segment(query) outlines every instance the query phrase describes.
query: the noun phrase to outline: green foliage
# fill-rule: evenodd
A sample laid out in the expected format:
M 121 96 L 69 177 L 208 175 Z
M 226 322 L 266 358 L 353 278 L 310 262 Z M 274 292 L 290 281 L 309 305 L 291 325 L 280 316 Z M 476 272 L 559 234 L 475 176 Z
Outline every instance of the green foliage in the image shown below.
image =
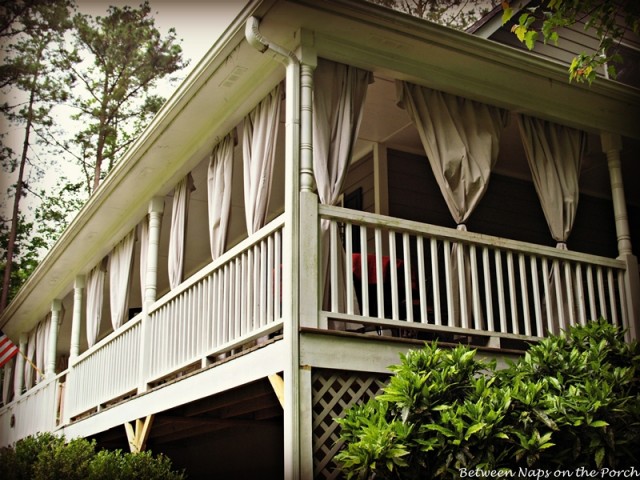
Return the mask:
M 335 419 L 341 426 L 341 439 L 346 445 L 336 457 L 348 478 L 368 479 L 459 478 L 459 470 L 516 470 L 520 468 L 625 468 L 635 463 L 634 447 L 640 442 L 640 349 L 636 343 L 625 343 L 622 332 L 602 320 L 571 329 L 562 335 L 546 339 L 531 347 L 524 356 L 504 369 L 496 371 L 494 364 L 477 360 L 475 351 L 463 346 L 448 350 L 429 343 L 420 351 L 412 351 L 401 357 L 401 364 L 391 367 L 394 374 L 380 395 L 366 404 L 348 410 L 343 419 Z
M 48 246 L 43 237 L 31 235 L 35 227 L 33 223 L 26 221 L 22 215 L 20 215 L 16 235 L 16 245 L 13 257 L 13 267 L 10 273 L 9 293 L 7 297 L 9 300 L 14 297 L 17 292 L 38 265 L 41 250 Z M 7 247 L 10 233 L 7 222 L 0 222 L 0 278 L 3 278 L 7 264 Z M 5 287 L 0 286 L 0 292 Z
M 635 0 L 620 1 L 616 0 L 545 0 L 541 2 L 533 2 L 527 6 L 512 27 L 512 31 L 521 42 L 525 43 L 530 51 L 540 36 L 545 43 L 550 42 L 557 45 L 559 40 L 559 31 L 563 28 L 584 22 L 584 30 L 593 29 L 599 41 L 599 46 L 592 51 L 582 52 L 572 59 L 569 69 L 569 79 L 575 81 L 592 83 L 599 68 L 606 66 L 609 74 L 614 79 L 616 74 L 615 64 L 621 62 L 622 58 L 616 50 L 626 31 L 632 31 L 637 34 L 640 30 L 640 3 Z M 505 1 L 501 2 L 503 7 L 503 24 L 508 23 L 516 12 L 512 5 L 521 6 L 518 2 Z
M 164 480 L 182 480 L 186 478 L 183 472 L 173 471 L 170 459 L 161 455 L 155 456 L 150 452 L 124 453 L 119 450 L 113 451 L 103 450 L 96 452 L 95 442 L 82 439 L 76 439 L 66 442 L 64 438 L 49 433 L 45 433 L 19 440 L 13 448 L 0 448 L 0 477 L 4 480 Z
M 72 151 L 86 174 L 89 193 L 95 189 L 126 147 L 133 141 L 161 106 L 163 100 L 151 94 L 151 90 L 160 79 L 177 71 L 186 66 L 174 29 L 170 29 L 167 36 L 163 38 L 156 27 L 149 4 L 146 0 L 138 8 L 109 6 L 106 16 L 95 18 L 78 13 L 73 19 L 75 49 L 67 52 L 68 68 L 74 78 L 85 88 L 75 95 L 71 102 L 77 111 L 73 118 L 84 123 L 66 149 Z M 79 63 L 83 56 L 85 62 Z
M 487 13 L 492 5 L 490 0 L 374 0 L 368 0 L 374 3 L 403 12 L 416 17 L 421 18 L 443 25 L 461 30 L 464 30 Z

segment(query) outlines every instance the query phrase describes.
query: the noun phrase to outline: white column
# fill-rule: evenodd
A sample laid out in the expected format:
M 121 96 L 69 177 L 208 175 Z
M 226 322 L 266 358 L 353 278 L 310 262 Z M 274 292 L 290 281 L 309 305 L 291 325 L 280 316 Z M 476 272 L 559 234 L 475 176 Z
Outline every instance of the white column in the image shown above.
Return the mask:
M 80 343 L 81 328 L 83 317 L 83 305 L 85 282 L 85 275 L 80 275 L 76 277 L 74 285 L 74 291 L 73 310 L 71 331 L 70 348 L 70 355 L 69 359 L 70 361 L 74 359 L 79 355 Z
M 633 339 L 640 339 L 640 277 L 637 257 L 633 255 L 630 230 L 626 205 L 620 155 L 622 148 L 621 136 L 604 132 L 601 136 L 602 149 L 607 157 L 611 186 L 619 259 L 625 261 L 626 267 L 625 277 L 627 306 L 629 321 L 629 336 Z
M 621 167 L 620 152 L 622 149 L 622 143 L 619 135 L 609 134 L 605 133 L 601 135 L 602 148 L 607 158 L 611 187 L 619 254 L 622 255 L 632 254 L 632 249 L 631 238 L 625 198 L 622 172 Z
M 149 243 L 147 255 L 147 261 L 146 282 L 144 294 L 144 303 L 148 305 L 156 301 L 157 294 L 158 260 L 160 237 L 160 233 L 162 216 L 164 209 L 164 197 L 154 197 L 151 201 L 149 207 Z
M 148 214 L 149 228 L 147 258 L 143 306 L 143 315 L 141 325 L 140 363 L 138 393 L 146 392 L 148 388 L 146 380 L 148 365 L 148 353 L 151 347 L 151 342 L 149 324 L 150 319 L 149 312 L 150 306 L 157 300 L 158 262 L 161 224 L 162 216 L 164 209 L 164 197 L 154 197 L 149 204 Z
M 56 299 L 52 301 L 51 310 L 51 319 L 49 337 L 48 339 L 49 343 L 47 347 L 48 351 L 47 362 L 45 366 L 45 378 L 49 378 L 55 376 L 56 352 L 57 342 L 62 304 L 61 300 Z
M 28 340 L 28 333 L 21 333 L 19 340 L 19 348 L 20 352 L 16 358 L 16 365 L 14 391 L 14 399 L 21 395 L 22 391 L 24 387 L 24 379 L 25 361 L 24 354 L 26 353 Z

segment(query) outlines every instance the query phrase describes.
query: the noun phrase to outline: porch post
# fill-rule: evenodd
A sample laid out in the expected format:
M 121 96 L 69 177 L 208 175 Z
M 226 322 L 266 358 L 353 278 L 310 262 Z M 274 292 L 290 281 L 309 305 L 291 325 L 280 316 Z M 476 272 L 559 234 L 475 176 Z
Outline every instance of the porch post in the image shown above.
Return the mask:
M 49 337 L 47 362 L 45 366 L 45 378 L 49 378 L 55 376 L 56 352 L 60 318 L 60 315 L 62 307 L 62 302 L 58 299 L 53 299 L 51 307 L 51 319 Z
M 15 381 L 14 390 L 14 398 L 17 398 L 21 394 L 24 387 L 24 379 L 25 359 L 23 354 L 26 354 L 28 339 L 28 333 L 21 333 L 19 340 L 19 349 L 22 354 L 18 354 L 16 358 L 16 370 L 14 376 Z
M 301 57 L 300 92 L 301 96 L 300 165 L 300 213 L 299 250 L 300 272 L 300 326 L 318 328 L 319 322 L 320 288 L 318 231 L 319 227 L 318 206 L 318 195 L 314 192 L 315 184 L 313 166 L 313 113 L 312 108 L 313 86 L 313 73 L 317 65 L 317 58 L 315 50 L 303 45 Z M 310 43 L 311 39 L 306 39 L 305 32 L 301 32 L 301 40 Z
M 138 389 L 139 394 L 147 390 L 146 373 L 148 369 L 148 352 L 151 348 L 149 334 L 149 310 L 151 306 L 157 298 L 157 277 L 160 235 L 162 215 L 164 211 L 164 197 L 154 197 L 149 204 L 148 215 L 149 226 L 147 258 L 143 299 L 143 314 L 141 324 L 140 369 L 138 375 L 139 382 Z
M 70 347 L 70 356 L 69 358 L 70 362 L 76 358 L 79 355 L 81 330 L 83 311 L 82 305 L 84 296 L 85 280 L 85 275 L 80 275 L 76 277 L 74 285 L 74 292 L 73 311 L 71 332 Z
M 601 133 L 602 149 L 607 158 L 611 186 L 615 223 L 619 254 L 618 258 L 626 263 L 625 278 L 627 305 L 629 320 L 629 334 L 632 339 L 638 339 L 640 332 L 640 277 L 638 267 L 638 259 L 633 255 L 630 230 L 626 205 L 620 155 L 622 148 L 622 143 L 620 135 L 605 133 Z
M 161 221 L 164 208 L 164 197 L 154 197 L 151 201 L 149 207 L 149 241 L 147 257 L 147 265 L 145 281 L 144 303 L 148 305 L 156 301 L 157 294 L 157 282 L 158 260 L 160 236 Z

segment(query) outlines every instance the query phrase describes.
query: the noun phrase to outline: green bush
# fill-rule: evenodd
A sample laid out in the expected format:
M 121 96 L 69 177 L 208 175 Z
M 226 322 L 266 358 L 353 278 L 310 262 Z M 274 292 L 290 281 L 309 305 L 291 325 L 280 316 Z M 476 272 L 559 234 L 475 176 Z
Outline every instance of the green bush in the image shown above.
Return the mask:
M 151 452 L 125 453 L 119 450 L 113 451 L 104 450 L 97 452 L 95 442 L 82 439 L 74 439 L 67 442 L 64 438 L 48 433 L 45 433 L 19 440 L 13 447 L 0 449 L 0 477 L 4 480 L 171 480 L 181 480 L 186 478 L 185 473 L 172 470 L 171 462 L 167 457 L 160 455 L 154 457 Z
M 476 359 L 476 351 L 464 346 L 448 349 L 439 348 L 435 342 L 401 357 L 401 364 L 391 367 L 393 375 L 381 394 L 366 404 L 351 408 L 339 422 L 345 447 L 335 458 L 348 478 L 369 479 L 460 478 L 461 469 L 500 472 L 540 469 L 622 469 L 639 464 L 634 455 L 640 440 L 640 350 L 637 343 L 625 343 L 622 332 L 602 320 L 584 326 L 572 328 L 564 334 L 546 339 L 532 346 L 524 356 L 504 370 L 496 371 L 494 363 Z

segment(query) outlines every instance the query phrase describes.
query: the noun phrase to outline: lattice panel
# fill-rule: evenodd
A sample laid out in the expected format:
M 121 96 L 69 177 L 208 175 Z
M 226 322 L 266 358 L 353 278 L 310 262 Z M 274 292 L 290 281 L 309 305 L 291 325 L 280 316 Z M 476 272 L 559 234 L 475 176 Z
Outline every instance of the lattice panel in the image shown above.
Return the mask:
M 380 374 L 327 370 L 314 370 L 312 375 L 314 475 L 315 479 L 333 479 L 340 478 L 340 473 L 333 459 L 342 446 L 342 442 L 339 442 L 339 425 L 332 419 L 343 416 L 346 409 L 359 402 L 365 402 L 377 394 L 387 380 L 388 376 Z

